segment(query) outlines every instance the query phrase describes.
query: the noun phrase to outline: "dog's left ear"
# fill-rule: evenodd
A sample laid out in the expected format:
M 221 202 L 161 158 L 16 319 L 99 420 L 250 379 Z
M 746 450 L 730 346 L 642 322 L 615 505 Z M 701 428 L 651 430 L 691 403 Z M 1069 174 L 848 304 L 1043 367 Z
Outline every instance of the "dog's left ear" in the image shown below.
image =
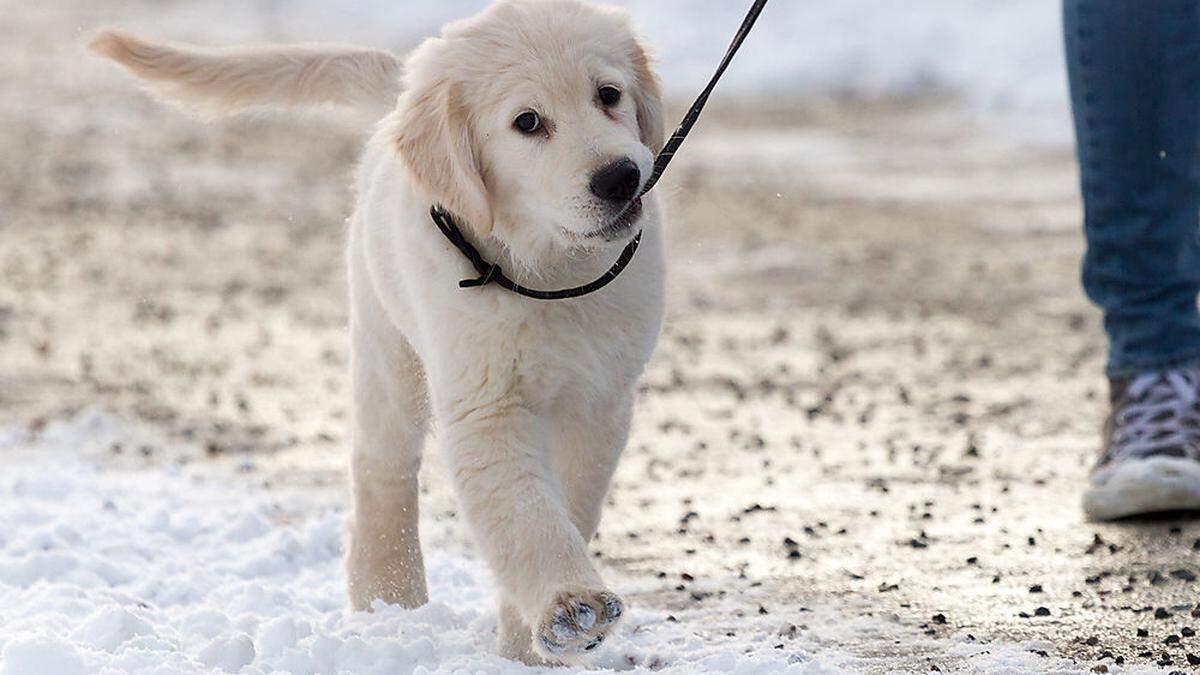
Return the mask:
M 633 45 L 632 58 L 635 80 L 633 91 L 641 140 L 648 147 L 656 154 L 661 151 L 665 141 L 665 133 L 662 109 L 662 91 L 660 79 L 653 69 L 653 63 L 647 51 L 640 41 L 635 39 Z

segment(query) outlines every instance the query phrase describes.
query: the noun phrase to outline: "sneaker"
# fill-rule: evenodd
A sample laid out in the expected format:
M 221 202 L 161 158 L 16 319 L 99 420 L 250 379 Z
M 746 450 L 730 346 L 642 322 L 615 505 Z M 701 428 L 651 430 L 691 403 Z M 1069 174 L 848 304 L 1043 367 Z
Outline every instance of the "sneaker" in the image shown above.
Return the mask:
M 1124 380 L 1111 380 L 1111 411 L 1104 428 L 1104 444 L 1101 455 L 1090 476 L 1090 486 L 1084 495 L 1083 505 L 1086 515 L 1092 520 L 1108 520 L 1163 511 L 1200 509 L 1200 368 L 1181 368 L 1162 372 L 1148 373 Z

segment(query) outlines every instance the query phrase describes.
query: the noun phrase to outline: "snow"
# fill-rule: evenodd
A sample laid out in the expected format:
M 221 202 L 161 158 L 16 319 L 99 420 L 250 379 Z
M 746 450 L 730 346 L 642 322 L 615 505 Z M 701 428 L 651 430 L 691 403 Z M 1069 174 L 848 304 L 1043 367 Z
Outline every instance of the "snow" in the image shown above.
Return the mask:
M 462 546 L 426 547 L 431 604 L 414 610 L 378 605 L 374 613 L 354 613 L 346 607 L 341 559 L 344 514 L 338 488 L 268 489 L 223 473 L 182 468 L 119 470 L 87 453 L 117 437 L 158 443 L 149 433 L 93 410 L 50 426 L 40 440 L 0 445 L 6 464 L 0 483 L 0 675 L 71 675 L 77 673 L 449 673 L 519 674 L 535 671 L 491 654 L 495 621 L 490 580 L 478 561 Z M 590 672 L 613 669 L 675 673 L 834 673 L 881 665 L 843 652 L 835 646 L 847 636 L 877 636 L 881 644 L 905 643 L 927 653 L 963 660 L 973 672 L 1019 672 L 1049 665 L 1018 646 L 952 640 L 934 641 L 890 621 L 795 608 L 795 616 L 747 617 L 739 638 L 705 632 L 711 617 L 732 615 L 730 606 L 678 613 L 675 621 L 664 611 L 634 604 L 623 634 L 609 643 Z M 446 523 L 427 522 L 425 542 L 444 539 Z M 802 621 L 812 633 L 781 638 L 781 628 Z M 622 579 L 616 587 L 632 592 L 652 587 L 646 580 Z

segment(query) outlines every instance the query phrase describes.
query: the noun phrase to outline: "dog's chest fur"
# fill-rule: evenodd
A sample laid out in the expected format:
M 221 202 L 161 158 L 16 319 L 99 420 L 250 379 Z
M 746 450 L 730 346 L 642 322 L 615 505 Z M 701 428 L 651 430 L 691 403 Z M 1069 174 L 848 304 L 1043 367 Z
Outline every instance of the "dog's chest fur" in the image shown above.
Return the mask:
M 548 403 L 566 390 L 591 398 L 602 398 L 632 387 L 650 357 L 661 319 L 661 312 L 653 298 L 639 298 L 633 295 L 625 295 L 626 303 L 620 305 L 603 300 L 566 306 L 546 307 L 512 326 L 514 361 L 527 400 Z M 656 289 L 645 289 L 650 296 L 656 295 Z

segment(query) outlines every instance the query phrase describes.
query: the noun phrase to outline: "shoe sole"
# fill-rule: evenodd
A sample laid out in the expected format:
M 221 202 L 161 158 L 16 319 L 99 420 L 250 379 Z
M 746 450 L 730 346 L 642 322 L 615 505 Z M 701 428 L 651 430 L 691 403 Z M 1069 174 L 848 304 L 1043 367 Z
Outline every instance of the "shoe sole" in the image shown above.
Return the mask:
M 1168 511 L 1200 510 L 1200 462 L 1185 458 L 1153 457 L 1140 460 L 1127 460 L 1092 475 L 1090 488 L 1083 495 L 1083 510 L 1090 520 L 1102 521 Z

